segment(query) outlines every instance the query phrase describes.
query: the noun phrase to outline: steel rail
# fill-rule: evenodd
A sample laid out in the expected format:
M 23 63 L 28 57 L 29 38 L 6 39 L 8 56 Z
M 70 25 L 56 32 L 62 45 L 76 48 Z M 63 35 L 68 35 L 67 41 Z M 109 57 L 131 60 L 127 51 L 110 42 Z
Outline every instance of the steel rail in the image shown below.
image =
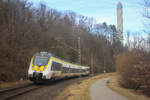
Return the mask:
M 21 95 L 30 91 L 32 91 L 36 89 L 40 88 L 40 86 L 38 86 L 31 84 L 26 84 L 26 85 L 15 87 L 5 89 L 1 89 L 0 92 L 0 100 L 9 100 L 9 99 L 14 97 L 17 96 Z

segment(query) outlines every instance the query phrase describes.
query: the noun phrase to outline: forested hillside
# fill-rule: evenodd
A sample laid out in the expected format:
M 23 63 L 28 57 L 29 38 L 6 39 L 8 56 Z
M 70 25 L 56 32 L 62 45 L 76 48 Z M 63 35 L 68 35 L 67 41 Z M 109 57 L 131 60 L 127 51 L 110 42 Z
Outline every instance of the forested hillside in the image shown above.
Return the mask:
M 59 57 L 69 60 L 73 62 L 78 62 L 78 52 L 70 48 L 78 49 L 78 37 L 82 38 L 81 39 L 81 44 L 82 64 L 91 66 L 91 60 L 93 57 L 93 65 L 94 73 L 102 73 L 105 67 L 107 72 L 115 71 L 115 66 L 114 64 L 116 55 L 122 51 L 122 47 L 118 39 L 117 31 L 115 25 L 107 25 L 107 23 L 97 23 L 94 19 L 81 15 L 74 13 L 76 12 L 67 11 L 61 12 L 54 9 L 47 9 L 46 5 L 42 4 L 36 9 L 30 2 L 22 0 L 1 0 L 0 3 L 0 82 L 9 81 L 14 81 L 24 77 L 24 80 L 27 76 L 27 72 L 30 60 L 34 53 L 41 51 L 46 51 L 50 52 Z

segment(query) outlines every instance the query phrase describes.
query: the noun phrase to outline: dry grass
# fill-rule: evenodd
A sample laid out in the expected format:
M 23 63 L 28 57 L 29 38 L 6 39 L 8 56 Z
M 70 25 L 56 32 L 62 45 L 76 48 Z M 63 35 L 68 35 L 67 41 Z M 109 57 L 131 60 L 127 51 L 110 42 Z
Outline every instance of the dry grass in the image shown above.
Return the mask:
M 24 80 L 15 82 L 2 83 L 0 84 L 0 88 L 4 88 L 11 87 L 19 85 L 23 85 L 29 83 L 31 83 L 27 80 Z
M 107 86 L 114 91 L 118 92 L 118 93 L 127 97 L 131 100 L 150 100 L 150 98 L 142 94 L 138 93 L 137 94 L 134 90 L 128 89 L 127 89 L 120 87 L 120 85 L 118 83 L 117 78 L 117 74 L 113 76 L 112 77 L 111 81 L 108 85 L 107 83 Z
M 58 96 L 56 100 L 91 100 L 89 92 L 89 89 L 90 85 L 98 79 L 103 78 L 110 76 L 111 76 L 115 73 L 109 73 L 107 74 L 101 74 L 90 78 L 83 81 L 79 83 L 74 84 L 68 87 L 63 91 L 65 92 L 63 92 Z

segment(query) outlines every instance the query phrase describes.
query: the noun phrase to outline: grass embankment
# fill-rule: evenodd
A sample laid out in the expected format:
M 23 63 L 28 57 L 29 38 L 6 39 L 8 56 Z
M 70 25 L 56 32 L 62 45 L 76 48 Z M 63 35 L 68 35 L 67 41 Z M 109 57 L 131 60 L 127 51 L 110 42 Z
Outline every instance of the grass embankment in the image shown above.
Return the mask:
M 129 98 L 131 100 L 150 100 L 150 98 L 140 93 L 138 93 L 131 89 L 128 89 L 120 87 L 120 86 L 117 80 L 117 74 L 114 74 L 112 77 L 111 82 L 108 83 L 110 84 L 107 84 L 108 87 L 114 91 Z
M 58 96 L 56 100 L 91 100 L 90 97 L 89 88 L 92 83 L 99 79 L 114 75 L 114 73 L 110 73 L 106 74 L 101 74 L 90 78 L 78 83 L 76 83 L 68 87 L 63 91 L 65 92 L 63 92 Z
M 17 86 L 20 85 L 24 85 L 28 83 L 31 83 L 27 80 L 23 80 L 19 81 L 13 82 L 4 83 L 0 83 L 0 89 L 4 88 Z

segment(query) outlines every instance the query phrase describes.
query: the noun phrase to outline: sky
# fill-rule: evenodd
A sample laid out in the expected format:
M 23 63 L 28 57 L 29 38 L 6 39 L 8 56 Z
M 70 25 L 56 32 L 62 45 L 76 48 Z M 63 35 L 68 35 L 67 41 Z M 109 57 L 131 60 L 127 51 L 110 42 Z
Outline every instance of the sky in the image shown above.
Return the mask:
M 105 22 L 108 24 L 113 24 L 117 26 L 117 13 L 116 8 L 117 10 L 117 3 L 120 1 L 118 0 L 29 0 L 31 1 L 36 5 L 41 2 L 42 3 L 46 3 L 49 8 L 53 8 L 58 10 L 60 11 L 64 11 L 69 10 L 77 13 L 82 15 L 92 17 L 98 21 L 96 22 Z M 143 6 L 142 4 L 144 0 L 120 0 L 123 6 L 123 20 L 124 20 L 123 24 L 124 28 L 124 33 L 128 32 L 126 31 L 135 32 L 141 32 L 143 29 L 144 25 L 143 20 L 144 22 L 144 19 L 142 15 L 143 11 L 144 11 Z

